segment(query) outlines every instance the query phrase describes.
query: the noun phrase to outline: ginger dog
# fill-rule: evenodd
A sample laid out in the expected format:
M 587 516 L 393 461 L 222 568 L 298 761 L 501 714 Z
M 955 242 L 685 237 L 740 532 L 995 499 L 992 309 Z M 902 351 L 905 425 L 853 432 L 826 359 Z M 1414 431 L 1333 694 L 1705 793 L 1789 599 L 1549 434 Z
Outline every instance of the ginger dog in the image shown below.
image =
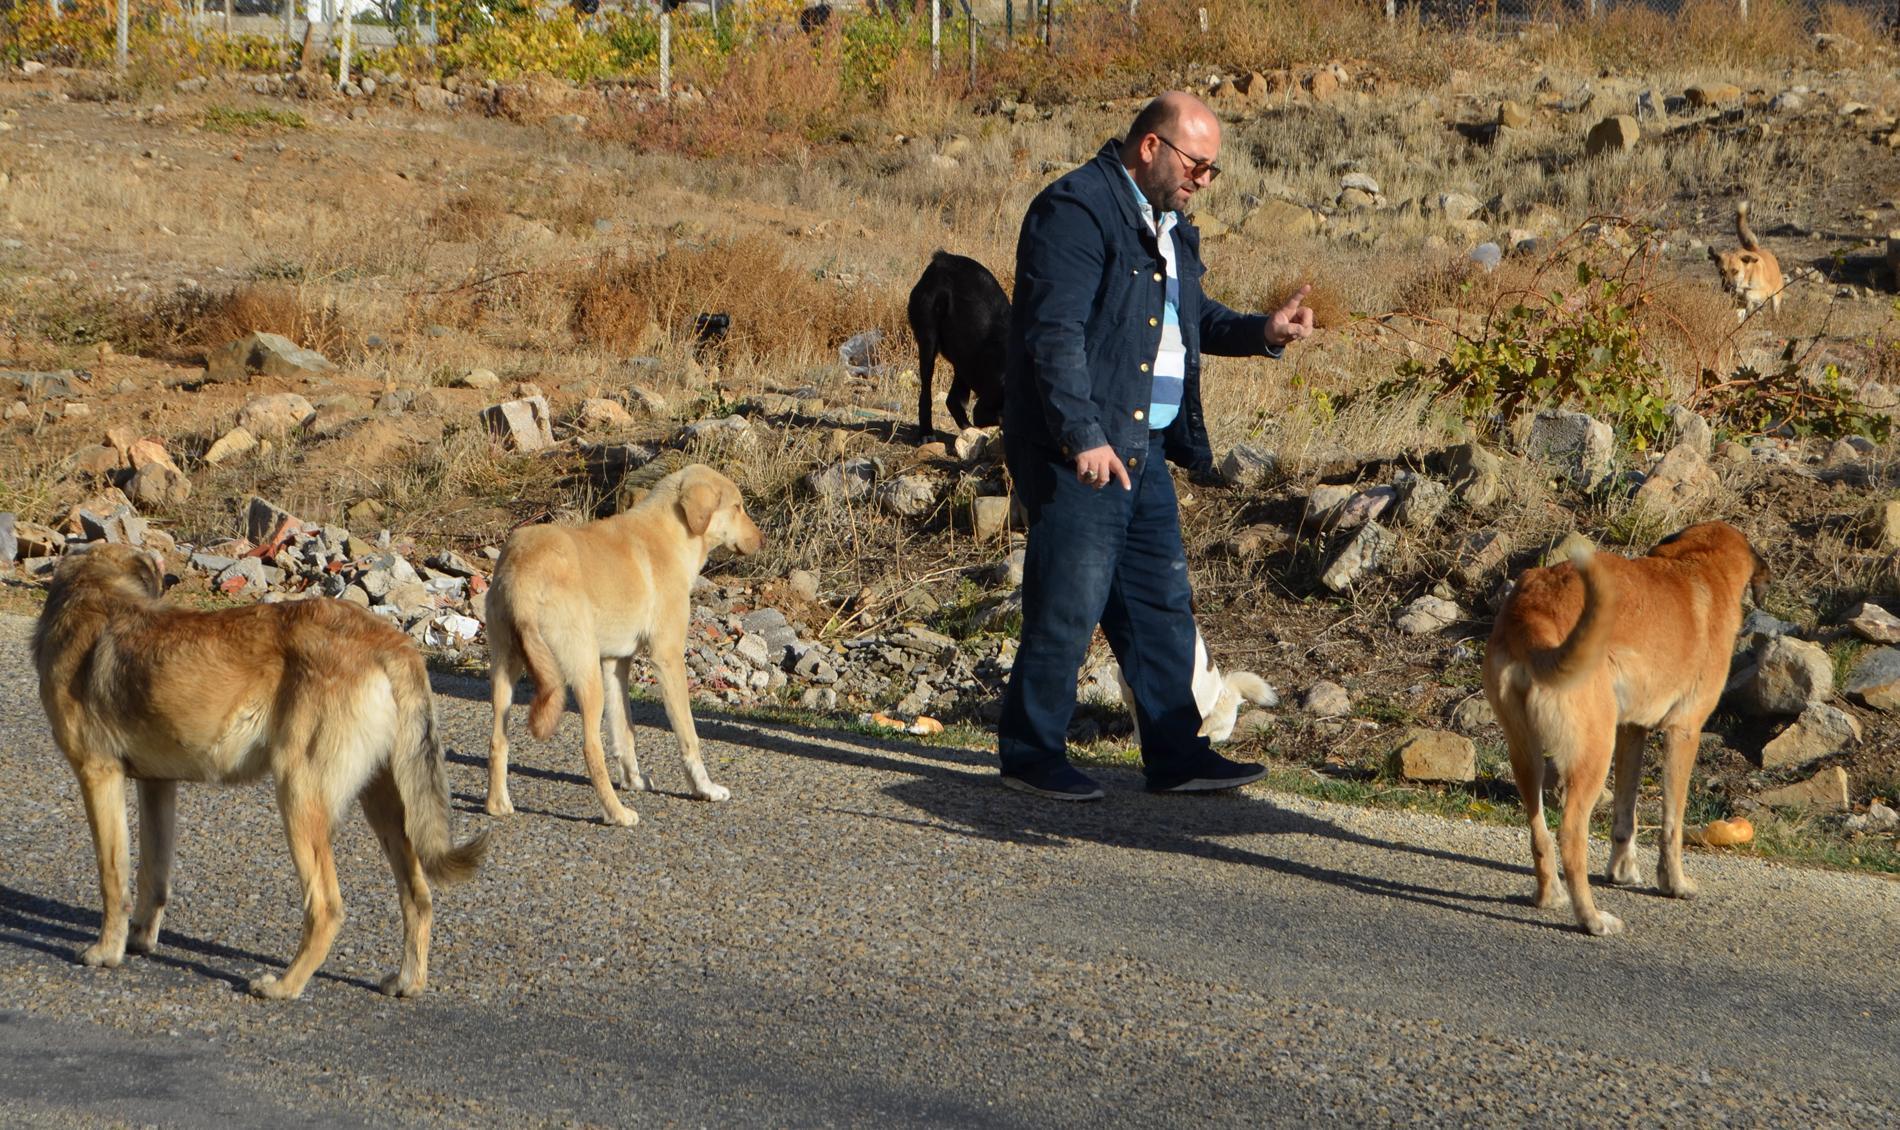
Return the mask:
M 1724 290 L 1735 296 L 1738 304 L 1736 312 L 1738 321 L 1744 321 L 1765 303 L 1770 305 L 1775 315 L 1779 316 L 1784 279 L 1776 256 L 1762 246 L 1748 225 L 1749 203 L 1743 199 L 1736 206 L 1736 233 L 1741 249 L 1722 253 L 1710 247 L 1709 256 L 1717 266 Z
M 1484 689 L 1506 735 L 1513 770 L 1529 822 L 1538 907 L 1550 907 L 1556 895 L 1551 843 L 1542 808 L 1543 761 L 1548 757 L 1564 788 L 1560 835 L 1563 876 L 1578 923 L 1596 937 L 1621 932 L 1622 920 L 1596 909 L 1587 873 L 1589 818 L 1613 759 L 1616 767 L 1615 812 L 1608 882 L 1627 885 L 1637 878 L 1634 856 L 1635 805 L 1645 739 L 1654 730 L 1664 734 L 1663 813 L 1657 879 L 1661 892 L 1680 899 L 1692 896 L 1696 887 L 1682 873 L 1683 815 L 1701 728 L 1723 694 L 1745 590 L 1759 603 L 1767 583 L 1768 569 L 1740 532 L 1725 523 L 1709 522 L 1685 528 L 1637 559 L 1580 551 L 1569 564 L 1526 570 L 1497 620 L 1484 656 Z
M 627 712 L 627 683 L 632 657 L 644 649 L 655 669 L 668 718 L 696 797 L 713 801 L 728 799 L 729 791 L 711 781 L 703 765 L 689 704 L 684 658 L 692 584 L 713 550 L 727 547 L 745 555 L 759 550 L 763 537 L 745 511 L 738 487 L 713 469 L 697 463 L 667 476 L 630 509 L 613 517 L 579 526 L 544 525 L 519 528 L 504 544 L 487 602 L 493 713 L 486 811 L 499 816 L 514 812 L 506 777 L 508 750 L 505 723 L 517 679 L 525 671 L 537 687 L 530 711 L 530 731 L 543 741 L 552 735 L 563 707 L 563 689 L 574 689 L 583 726 L 583 755 L 608 823 L 630 828 L 639 818 L 617 798 L 599 735 L 603 704 L 611 726 L 618 770 L 628 788 L 651 788 L 639 769 Z
M 383 992 L 408 997 L 425 989 L 433 907 L 426 879 L 450 884 L 473 875 L 485 851 L 485 834 L 458 846 L 451 840 L 448 785 L 424 660 L 401 631 L 343 601 L 320 599 L 210 612 L 169 608 L 160 601 L 164 573 L 155 558 L 122 545 L 102 545 L 61 562 L 32 641 L 42 700 L 56 741 L 77 775 L 96 850 L 104 913 L 99 939 L 79 955 L 88 966 L 118 967 L 126 951 L 151 952 L 170 893 L 177 781 L 242 784 L 270 772 L 304 899 L 305 919 L 301 943 L 287 970 L 250 981 L 251 993 L 273 999 L 296 998 L 327 955 L 344 918 L 331 847 L 331 828 L 349 801 L 358 798 L 395 874 L 404 923 L 401 969 L 381 982 Z M 137 781 L 141 812 L 137 900 L 128 925 L 124 904 L 129 859 L 124 780 Z

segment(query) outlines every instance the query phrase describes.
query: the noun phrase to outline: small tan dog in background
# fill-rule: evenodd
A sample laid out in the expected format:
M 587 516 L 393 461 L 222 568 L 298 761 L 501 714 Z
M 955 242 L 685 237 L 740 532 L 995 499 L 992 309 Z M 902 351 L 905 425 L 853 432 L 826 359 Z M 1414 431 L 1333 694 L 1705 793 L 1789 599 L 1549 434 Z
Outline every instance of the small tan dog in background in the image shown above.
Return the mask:
M 1748 225 L 1749 203 L 1744 199 L 1736 205 L 1736 234 L 1741 246 L 1739 250 L 1723 252 L 1711 247 L 1707 253 L 1718 269 L 1724 290 L 1737 298 L 1737 321 L 1744 321 L 1765 303 L 1770 305 L 1775 315 L 1779 316 L 1784 279 L 1776 256 L 1763 247 Z
M 650 789 L 650 781 L 639 771 L 628 714 L 627 689 L 632 657 L 644 649 L 654 667 L 667 715 L 696 797 L 714 801 L 728 799 L 729 791 L 711 781 L 704 767 L 690 709 L 684 660 L 692 585 L 712 551 L 727 547 L 745 555 L 759 550 L 763 537 L 745 510 L 739 488 L 712 468 L 695 463 L 666 477 L 630 509 L 612 517 L 578 526 L 540 525 L 515 530 L 503 547 L 487 602 L 493 716 L 486 811 L 500 816 L 514 811 L 506 779 L 508 752 L 505 721 L 520 674 L 531 674 L 537 688 L 530 710 L 530 731 L 541 741 L 552 736 L 563 707 L 563 689 L 573 687 L 583 725 L 583 753 L 608 823 L 631 827 L 639 818 L 618 800 L 599 733 L 604 705 L 612 730 L 618 771 L 628 788 Z
M 357 798 L 394 871 L 405 925 L 401 969 L 381 983 L 383 992 L 408 997 L 425 989 L 432 915 L 428 878 L 447 884 L 471 877 L 485 852 L 485 834 L 457 847 L 450 835 L 449 792 L 424 659 L 401 631 L 347 602 L 319 599 L 201 613 L 162 604 L 163 569 L 152 556 L 121 545 L 101 545 L 60 563 L 32 642 L 43 704 L 56 741 L 77 775 L 95 846 L 104 910 L 99 940 L 79 955 L 88 966 L 118 967 L 126 951 L 151 952 L 170 893 L 177 781 L 243 784 L 270 772 L 303 896 L 304 929 L 298 951 L 285 972 L 250 981 L 250 992 L 272 999 L 296 998 L 327 955 L 344 917 L 331 848 L 331 829 L 349 801 Z M 141 814 L 137 900 L 129 924 L 123 903 L 129 862 L 125 778 L 137 780 Z
M 1760 602 L 1768 581 L 1767 567 L 1740 532 L 1723 522 L 1686 527 L 1637 559 L 1582 550 L 1568 564 L 1525 571 L 1498 618 L 1484 654 L 1484 690 L 1506 735 L 1512 767 L 1530 828 L 1538 907 L 1550 907 L 1556 898 L 1552 845 L 1542 806 L 1544 761 L 1548 757 L 1564 788 L 1560 833 L 1563 876 L 1578 923 L 1593 936 L 1619 933 L 1622 920 L 1596 909 L 1588 884 L 1589 819 L 1613 759 L 1616 767 L 1614 826 L 1608 880 L 1619 885 L 1635 882 L 1635 809 L 1644 745 L 1652 730 L 1664 733 L 1663 803 L 1657 882 L 1664 895 L 1689 898 L 1696 888 L 1682 873 L 1681 850 L 1688 787 L 1702 727 L 1725 689 L 1744 591 Z

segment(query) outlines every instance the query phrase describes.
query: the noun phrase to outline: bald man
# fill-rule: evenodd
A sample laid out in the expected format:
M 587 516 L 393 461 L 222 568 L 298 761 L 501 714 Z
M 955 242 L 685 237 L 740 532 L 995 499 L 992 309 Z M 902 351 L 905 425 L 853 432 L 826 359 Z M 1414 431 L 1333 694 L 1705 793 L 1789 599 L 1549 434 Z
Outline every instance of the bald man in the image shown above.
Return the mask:
M 1074 710 L 1077 674 L 1098 622 L 1115 653 L 1134 699 L 1148 789 L 1160 792 L 1216 792 L 1258 780 L 1265 770 L 1221 757 L 1198 732 L 1202 722 L 1192 691 L 1196 631 L 1170 462 L 1198 472 L 1213 469 L 1199 394 L 1203 354 L 1275 357 L 1314 328 L 1305 288 L 1276 312 L 1244 315 L 1202 295 L 1199 236 L 1183 211 L 1220 173 L 1221 125 L 1201 101 L 1178 91 L 1158 97 L 1139 113 L 1125 138 L 1108 142 L 1092 161 L 1052 183 L 1031 203 L 1019 236 L 1005 396 L 1004 441 L 1014 484 L 1029 516 L 1021 643 L 1006 692 L 998 739 L 1003 784 L 1054 801 L 1101 799 L 1101 787 L 1067 760 L 1066 731 Z

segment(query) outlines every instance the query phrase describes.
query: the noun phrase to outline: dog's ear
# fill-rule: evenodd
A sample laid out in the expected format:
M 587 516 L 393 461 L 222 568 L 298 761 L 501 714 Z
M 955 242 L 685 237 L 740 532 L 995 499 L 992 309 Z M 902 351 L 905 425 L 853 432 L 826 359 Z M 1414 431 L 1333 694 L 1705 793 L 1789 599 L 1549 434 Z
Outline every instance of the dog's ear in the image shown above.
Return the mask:
M 1763 605 L 1772 574 L 1771 570 L 1767 563 L 1750 545 L 1749 550 L 1753 566 L 1749 583 L 1750 594 L 1752 601 L 1758 608 Z
M 139 578 L 144 582 L 150 596 L 156 598 L 162 596 L 165 588 L 165 570 L 162 558 L 155 552 L 140 552 L 136 558 Z
M 1709 247 L 1707 250 L 1708 258 L 1713 262 L 1720 263 L 1722 259 L 1721 253 L 1715 247 Z
M 1745 265 L 1751 265 L 1760 261 L 1760 256 L 1752 252 L 1745 251 L 1738 254 L 1738 260 Z
M 688 484 L 680 491 L 679 504 L 685 524 L 694 537 L 704 536 L 720 504 L 719 490 L 712 484 L 702 481 L 696 481 Z

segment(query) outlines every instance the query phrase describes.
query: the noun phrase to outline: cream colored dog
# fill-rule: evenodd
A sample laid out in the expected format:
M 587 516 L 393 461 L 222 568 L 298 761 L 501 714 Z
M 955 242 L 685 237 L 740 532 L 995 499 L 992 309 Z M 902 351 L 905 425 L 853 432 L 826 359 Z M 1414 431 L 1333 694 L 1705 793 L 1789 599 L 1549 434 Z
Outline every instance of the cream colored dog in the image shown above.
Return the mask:
M 692 584 L 713 550 L 727 547 L 748 555 L 762 546 L 762 535 L 745 511 L 738 487 L 713 469 L 696 463 L 666 477 L 630 509 L 613 517 L 579 526 L 544 525 L 519 528 L 504 545 L 487 601 L 493 716 L 486 811 L 499 816 L 513 812 L 506 776 L 508 752 L 505 722 L 517 678 L 530 673 L 537 688 L 530 710 L 530 731 L 541 740 L 551 737 L 561 712 L 564 688 L 573 688 L 583 724 L 583 747 L 587 768 L 609 823 L 632 827 L 639 818 L 617 798 L 599 733 L 603 706 L 608 705 L 618 770 L 628 788 L 651 788 L 639 769 L 627 712 L 628 677 L 633 656 L 644 649 L 655 669 L 667 715 L 696 797 L 714 801 L 727 799 L 729 791 L 711 781 L 703 765 L 689 704 L 684 660 Z
M 1211 660 L 1203 638 L 1197 626 L 1195 645 L 1195 666 L 1193 678 L 1193 693 L 1203 722 L 1198 734 L 1217 744 L 1230 739 L 1242 702 L 1251 702 L 1268 708 L 1278 704 L 1278 697 L 1272 687 L 1253 672 L 1237 671 L 1224 674 Z M 1123 704 L 1136 719 L 1135 728 L 1137 742 L 1140 734 L 1132 693 L 1117 664 L 1116 675 Z
M 344 917 L 330 843 L 332 826 L 349 800 L 358 798 L 396 877 L 405 927 L 401 969 L 383 981 L 382 991 L 402 997 L 425 988 L 433 905 L 425 876 L 447 884 L 472 876 L 484 853 L 485 835 L 458 846 L 451 841 L 448 787 L 424 660 L 403 633 L 364 610 L 337 600 L 310 600 L 209 612 L 166 607 L 160 599 L 164 571 L 151 556 L 119 545 L 102 545 L 60 563 L 32 641 L 42 700 L 56 741 L 76 773 L 95 845 L 104 909 L 100 938 L 80 954 L 87 966 L 117 967 L 127 950 L 152 951 L 171 889 L 177 781 L 242 784 L 270 772 L 306 907 L 301 944 L 285 973 L 255 978 L 250 992 L 275 1000 L 296 997 L 327 955 Z M 137 901 L 128 925 L 124 902 L 129 859 L 124 779 L 137 780 L 141 812 Z
M 1663 807 L 1657 883 L 1666 896 L 1689 898 L 1697 888 L 1682 873 L 1681 850 L 1687 792 L 1702 727 L 1723 693 L 1746 590 L 1759 602 L 1767 583 L 1767 567 L 1739 531 L 1721 521 L 1687 527 L 1635 560 L 1584 550 L 1566 565 L 1526 570 L 1500 614 L 1486 648 L 1483 667 L 1485 693 L 1503 729 L 1531 835 L 1537 906 L 1549 907 L 1557 900 L 1551 842 L 1542 807 L 1543 770 L 1547 757 L 1563 783 L 1563 813 L 1559 831 L 1563 877 L 1576 919 L 1593 936 L 1621 932 L 1622 920 L 1595 908 L 1587 874 L 1589 819 L 1613 759 L 1616 768 L 1615 811 L 1608 881 L 1624 885 L 1635 881 L 1635 808 L 1644 746 L 1650 731 L 1664 734 Z

